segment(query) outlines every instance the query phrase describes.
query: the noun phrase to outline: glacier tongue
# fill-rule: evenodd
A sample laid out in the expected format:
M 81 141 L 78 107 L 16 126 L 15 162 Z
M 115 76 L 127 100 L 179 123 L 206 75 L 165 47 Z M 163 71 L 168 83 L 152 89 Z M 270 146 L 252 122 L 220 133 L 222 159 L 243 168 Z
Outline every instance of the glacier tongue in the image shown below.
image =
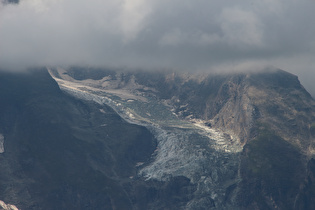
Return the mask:
M 240 180 L 238 165 L 240 152 L 224 152 L 224 150 L 217 150 L 215 138 L 210 140 L 208 136 L 202 135 L 195 130 L 176 128 L 166 129 L 154 128 L 153 132 L 158 140 L 158 147 L 155 153 L 155 159 L 151 164 L 141 169 L 139 174 L 149 179 L 156 179 L 162 181 L 166 181 L 175 176 L 184 176 L 190 179 L 192 183 L 197 185 L 195 196 L 201 198 L 192 200 L 187 206 L 187 209 L 196 209 L 202 203 L 207 201 L 206 196 L 210 196 L 218 209 L 228 208 L 226 203 L 227 191 L 228 188 L 235 190 Z M 230 197 L 232 204 L 234 199 L 235 198 Z

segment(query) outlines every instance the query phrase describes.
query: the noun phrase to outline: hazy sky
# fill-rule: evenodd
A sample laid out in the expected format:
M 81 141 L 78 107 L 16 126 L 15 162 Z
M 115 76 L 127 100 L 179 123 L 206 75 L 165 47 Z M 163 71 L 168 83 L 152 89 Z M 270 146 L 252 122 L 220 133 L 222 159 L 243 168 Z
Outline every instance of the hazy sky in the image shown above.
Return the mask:
M 228 71 L 261 69 L 265 66 L 274 66 L 297 74 L 305 85 L 310 89 L 315 77 L 315 0 L 165 0 L 20 0 L 20 4 L 4 4 L 2 0 L 0 8 L 0 68 L 14 68 L 37 65 L 91 65 L 115 67 L 129 67 L 147 69 L 171 68 L 179 70 L 201 71 Z

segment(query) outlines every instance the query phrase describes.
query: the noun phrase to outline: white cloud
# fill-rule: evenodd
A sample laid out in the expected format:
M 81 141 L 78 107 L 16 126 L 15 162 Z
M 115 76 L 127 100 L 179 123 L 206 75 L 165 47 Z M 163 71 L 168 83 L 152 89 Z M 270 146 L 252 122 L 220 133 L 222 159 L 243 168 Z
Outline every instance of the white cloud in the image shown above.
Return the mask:
M 213 33 L 213 34 L 202 31 L 193 31 L 185 32 L 179 29 L 180 28 L 175 28 L 168 32 L 163 35 L 159 41 L 159 44 L 164 47 L 171 46 L 176 46 L 189 44 L 190 45 L 199 47 L 203 47 L 214 44 L 220 42 L 224 41 L 223 40 L 218 34 Z
M 136 38 L 137 34 L 143 29 L 144 25 L 144 20 L 146 16 L 150 13 L 150 8 L 146 0 L 124 0 L 123 3 L 121 17 L 121 26 L 125 41 L 131 40 Z
M 237 8 L 224 8 L 219 18 L 219 23 L 221 27 L 223 34 L 224 39 L 229 43 L 239 45 L 252 45 L 261 46 L 263 43 L 263 37 L 262 24 L 257 16 L 251 11 L 247 11 Z
M 267 0 L 256 1 L 248 0 L 237 1 L 233 0 L 121 0 L 21 0 L 19 5 L 0 5 L 0 68 L 39 65 L 91 65 L 119 67 L 123 66 L 144 68 L 170 68 L 190 70 L 252 68 L 263 65 L 286 66 L 293 72 L 288 63 L 299 64 L 300 69 L 305 69 L 315 65 L 313 59 L 305 63 L 305 57 L 315 57 L 315 26 L 311 20 L 315 20 L 315 2 L 310 0 L 295 1 Z M 309 74 L 309 70 L 302 73 Z

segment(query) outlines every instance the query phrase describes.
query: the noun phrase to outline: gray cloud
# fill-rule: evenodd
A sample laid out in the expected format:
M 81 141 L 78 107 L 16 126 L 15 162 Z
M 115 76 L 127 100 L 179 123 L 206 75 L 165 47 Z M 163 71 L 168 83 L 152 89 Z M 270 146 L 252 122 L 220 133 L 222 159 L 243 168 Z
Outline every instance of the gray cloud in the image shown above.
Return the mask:
M 21 0 L 19 4 L 4 4 L 3 0 L 0 6 L 0 68 L 13 68 L 42 65 L 89 65 L 138 68 L 146 69 L 167 68 L 189 70 L 230 71 L 260 68 L 266 65 L 272 65 L 299 75 L 305 83 L 310 78 L 315 78 L 315 23 L 315 2 L 311 0 L 289 0 L 285 1 L 277 0 L 263 0 L 259 1 L 247 0 L 236 1 L 232 0 L 132 0 L 92 0 L 88 1 L 62 0 Z

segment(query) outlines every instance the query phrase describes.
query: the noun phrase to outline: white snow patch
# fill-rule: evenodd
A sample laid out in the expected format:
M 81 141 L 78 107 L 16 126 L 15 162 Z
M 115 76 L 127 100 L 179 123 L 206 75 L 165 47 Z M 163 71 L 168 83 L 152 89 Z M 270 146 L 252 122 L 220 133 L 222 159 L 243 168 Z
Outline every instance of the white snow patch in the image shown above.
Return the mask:
M 0 202 L 0 208 L 6 210 L 18 210 L 18 209 L 15 205 L 9 204 L 4 203 L 1 199 Z
M 136 167 L 142 166 L 144 163 L 145 162 L 138 162 L 136 165 Z
M 198 119 L 193 119 L 189 121 L 192 122 L 196 127 L 200 129 L 200 134 L 206 136 L 215 142 L 214 148 L 219 151 L 223 151 L 227 153 L 237 153 L 242 151 L 243 147 L 240 143 L 238 138 L 233 135 L 229 134 L 228 134 L 230 138 L 227 138 L 224 134 L 224 133 L 216 129 L 206 126 L 206 121 Z
M 4 153 L 4 137 L 1 133 L 0 136 L 0 153 Z

